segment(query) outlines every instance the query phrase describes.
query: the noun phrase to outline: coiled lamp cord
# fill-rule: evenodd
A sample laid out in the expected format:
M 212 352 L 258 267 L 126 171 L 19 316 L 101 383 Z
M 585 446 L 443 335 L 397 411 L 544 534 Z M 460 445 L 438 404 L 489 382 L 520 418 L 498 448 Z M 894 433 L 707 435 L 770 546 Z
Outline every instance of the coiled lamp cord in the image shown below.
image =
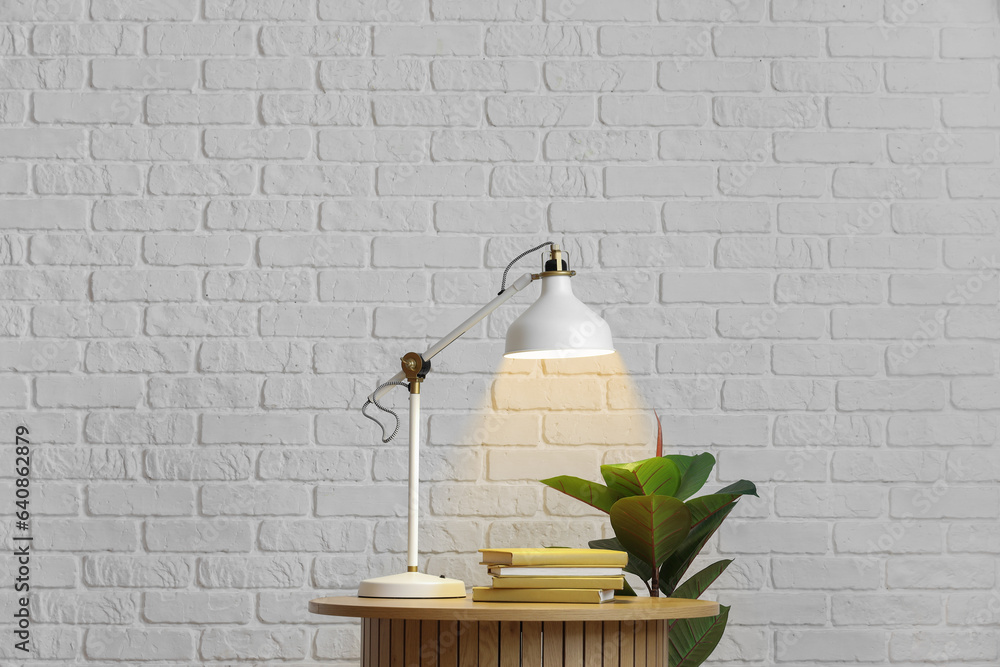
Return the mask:
M 398 432 L 400 427 L 400 419 L 395 411 L 380 404 L 377 399 L 373 398 L 376 393 L 386 386 L 395 385 L 406 385 L 407 383 L 403 381 L 387 381 L 378 386 L 369 399 L 367 399 L 361 410 L 362 414 L 367 418 L 378 424 L 382 432 L 382 444 L 387 443 L 394 439 Z M 366 412 L 367 406 L 373 404 L 378 409 L 391 415 L 395 420 L 395 426 L 391 434 L 387 438 L 385 427 L 380 421 Z

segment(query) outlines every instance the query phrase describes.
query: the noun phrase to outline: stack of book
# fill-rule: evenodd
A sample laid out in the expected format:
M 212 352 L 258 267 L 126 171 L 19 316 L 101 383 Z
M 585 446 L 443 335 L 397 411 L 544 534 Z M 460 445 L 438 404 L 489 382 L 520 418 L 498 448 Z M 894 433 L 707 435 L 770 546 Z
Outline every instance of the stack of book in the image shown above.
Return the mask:
M 473 587 L 473 601 L 492 602 L 600 603 L 613 600 L 615 590 L 624 588 L 623 568 L 628 562 L 627 552 L 610 550 L 554 548 L 514 548 L 510 549 L 481 549 L 483 564 L 488 566 L 492 579 L 492 587 Z

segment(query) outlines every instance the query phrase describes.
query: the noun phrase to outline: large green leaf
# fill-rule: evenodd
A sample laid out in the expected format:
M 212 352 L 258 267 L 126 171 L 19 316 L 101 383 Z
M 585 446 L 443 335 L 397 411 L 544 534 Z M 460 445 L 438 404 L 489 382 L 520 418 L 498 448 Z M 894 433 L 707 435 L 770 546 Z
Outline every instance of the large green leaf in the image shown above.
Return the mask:
M 551 487 L 606 513 L 610 511 L 613 504 L 620 499 L 621 495 L 601 484 L 572 476 L 563 475 L 543 480 L 540 482 Z
M 689 566 L 734 507 L 740 496 L 732 494 L 712 494 L 689 500 L 686 504 L 691 514 L 691 528 L 685 540 L 663 564 L 659 572 L 660 589 L 667 597 L 671 596 Z
M 646 583 L 652 578 L 653 570 L 651 566 L 626 550 L 617 538 L 608 538 L 604 539 L 591 540 L 588 544 L 591 549 L 604 549 L 620 551 L 625 551 L 628 555 L 628 564 L 622 569 L 626 572 L 636 575 Z
M 671 597 L 689 599 L 698 599 L 711 584 L 715 582 L 733 561 L 732 559 L 728 559 L 715 562 L 693 575 L 681 585 L 677 587 Z
M 681 474 L 681 481 L 678 489 L 673 495 L 679 499 L 686 500 L 699 491 L 705 484 L 716 462 L 715 456 L 707 452 L 695 456 L 681 455 L 668 455 L 664 457 L 674 462 Z
M 611 523 L 617 537 L 626 550 L 649 563 L 653 567 L 659 567 L 676 548 L 683 542 L 689 531 L 691 523 L 691 512 L 685 504 L 673 497 L 656 495 L 627 497 L 616 502 L 611 508 L 610 517 Z
M 601 473 L 608 487 L 623 497 L 648 495 L 673 496 L 680 484 L 680 473 L 674 461 L 661 457 L 647 459 L 630 463 L 601 465 Z
M 748 495 L 758 496 L 755 484 L 747 480 L 740 480 L 736 482 L 716 492 L 717 494 Z
M 711 654 L 717 646 L 723 635 L 727 624 L 730 607 L 720 605 L 720 614 L 714 617 L 679 619 L 670 623 L 668 632 L 669 652 L 668 659 L 670 667 L 696 667 L 702 664 Z

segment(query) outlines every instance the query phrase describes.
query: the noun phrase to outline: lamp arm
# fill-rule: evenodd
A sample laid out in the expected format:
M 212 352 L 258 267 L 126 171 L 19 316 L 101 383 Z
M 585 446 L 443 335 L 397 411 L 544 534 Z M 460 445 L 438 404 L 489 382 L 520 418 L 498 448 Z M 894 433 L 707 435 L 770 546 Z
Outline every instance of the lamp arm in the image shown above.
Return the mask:
M 488 316 L 517 293 L 529 285 L 536 278 L 530 273 L 525 273 L 496 297 L 446 335 L 440 340 L 432 345 L 421 355 L 424 361 L 429 361 L 442 350 L 460 337 L 477 324 Z M 378 400 L 390 391 L 395 385 L 387 384 L 372 393 L 367 399 L 373 402 Z M 403 371 L 399 371 L 388 382 L 399 382 L 405 380 L 406 376 Z

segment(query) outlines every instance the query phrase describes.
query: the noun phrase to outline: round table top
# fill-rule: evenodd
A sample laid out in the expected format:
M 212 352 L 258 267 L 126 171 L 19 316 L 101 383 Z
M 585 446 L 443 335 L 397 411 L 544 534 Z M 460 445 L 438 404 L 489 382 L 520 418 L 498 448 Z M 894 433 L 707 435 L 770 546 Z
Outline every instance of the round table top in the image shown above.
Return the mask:
M 341 597 L 318 598 L 309 602 L 309 612 L 332 616 L 416 620 L 507 621 L 596 621 L 676 619 L 715 616 L 720 612 L 718 602 L 675 598 L 617 597 L 614 601 L 598 604 L 473 602 L 471 597 L 443 599 L 400 599 Z

